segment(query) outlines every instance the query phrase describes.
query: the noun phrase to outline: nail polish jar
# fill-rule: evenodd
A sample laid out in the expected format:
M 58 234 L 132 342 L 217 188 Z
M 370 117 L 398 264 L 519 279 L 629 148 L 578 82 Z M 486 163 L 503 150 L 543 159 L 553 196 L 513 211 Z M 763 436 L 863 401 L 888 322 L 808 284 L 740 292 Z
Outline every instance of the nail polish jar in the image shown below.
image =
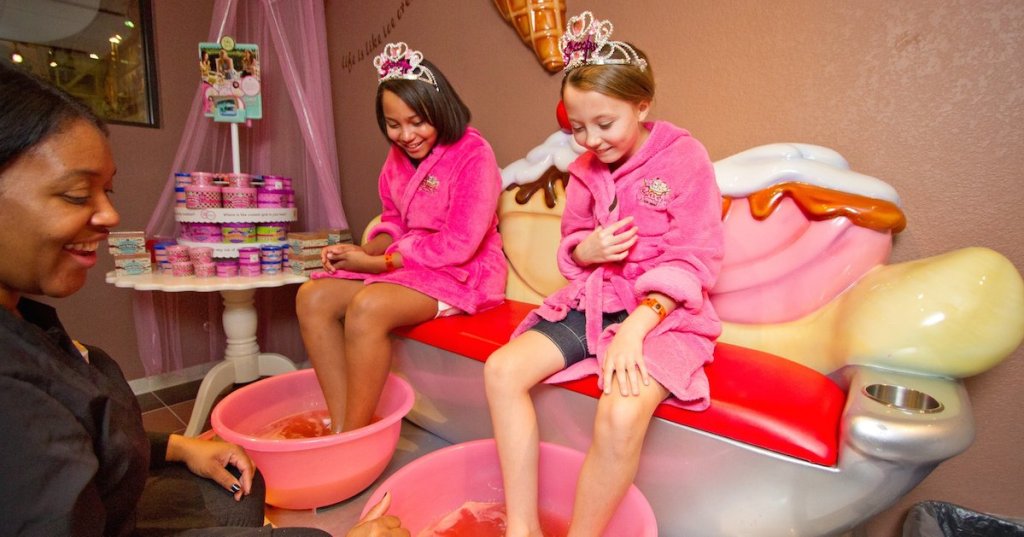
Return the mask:
M 251 175 L 243 173 L 229 173 L 224 175 L 224 180 L 229 187 L 234 188 L 249 188 L 252 186 Z
M 220 224 L 208 223 L 191 223 L 189 227 L 189 232 L 190 240 L 197 242 L 212 243 L 218 243 L 223 242 L 222 228 Z
M 228 186 L 222 188 L 222 204 L 224 208 L 256 208 L 257 189 L 250 187 L 240 187 Z
M 257 236 L 257 241 L 263 243 L 287 243 L 288 222 L 272 222 L 270 223 L 259 223 L 256 228 Z
M 222 191 L 221 187 L 213 185 L 206 186 L 193 184 L 185 187 L 186 201 L 186 208 L 191 209 L 220 208 L 222 205 Z
M 171 263 L 171 270 L 172 276 L 179 277 L 184 277 L 193 275 L 194 271 L 192 262 L 187 260 L 183 261 L 175 261 Z
M 221 234 L 224 243 L 255 243 L 257 238 L 255 224 L 249 223 L 229 222 L 221 225 Z
M 235 260 L 219 260 L 215 262 L 217 277 L 236 277 L 239 273 L 239 263 Z

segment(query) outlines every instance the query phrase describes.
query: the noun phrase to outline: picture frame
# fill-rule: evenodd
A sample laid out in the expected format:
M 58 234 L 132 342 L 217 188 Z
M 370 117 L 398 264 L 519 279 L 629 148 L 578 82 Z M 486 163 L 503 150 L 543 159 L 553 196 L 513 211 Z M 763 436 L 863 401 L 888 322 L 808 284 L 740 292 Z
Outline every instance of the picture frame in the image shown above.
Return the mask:
M 262 118 L 262 108 L 260 54 L 259 45 L 247 43 L 236 43 L 232 37 L 225 36 L 218 42 L 200 42 L 198 47 L 199 79 L 205 100 L 204 107 L 204 114 L 219 122 L 239 123 Z
M 7 0 L 5 15 L 0 21 L 0 59 L 48 81 L 82 101 L 106 122 L 113 124 L 158 128 L 160 124 L 158 87 L 153 39 L 153 23 L 152 0 L 79 0 L 73 3 L 59 0 Z

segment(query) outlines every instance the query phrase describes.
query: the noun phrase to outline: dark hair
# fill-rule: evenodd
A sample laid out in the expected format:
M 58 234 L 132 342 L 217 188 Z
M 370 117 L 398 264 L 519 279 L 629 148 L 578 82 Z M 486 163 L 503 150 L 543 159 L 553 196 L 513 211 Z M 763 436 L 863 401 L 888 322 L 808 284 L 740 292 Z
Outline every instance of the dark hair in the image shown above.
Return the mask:
M 562 80 L 562 94 L 567 85 L 583 91 L 595 91 L 599 93 L 635 104 L 645 101 L 652 101 L 654 97 L 655 85 L 653 73 L 650 62 L 644 52 L 630 44 L 637 54 L 647 62 L 646 68 L 642 71 L 633 64 L 624 64 L 583 65 L 568 72 Z
M 6 169 L 8 165 L 21 155 L 53 135 L 61 132 L 76 120 L 85 120 L 107 135 L 106 125 L 86 106 L 72 96 L 27 72 L 0 61 L 0 171 Z
M 459 140 L 464 134 L 470 122 L 471 113 L 442 73 L 436 66 L 424 59 L 420 64 L 431 71 L 437 84 L 436 88 L 428 82 L 420 80 L 393 79 L 382 82 L 378 86 L 376 96 L 376 114 L 379 127 L 382 133 L 387 137 L 387 128 L 382 105 L 382 94 L 386 90 L 395 94 L 419 116 L 438 131 L 437 143 L 444 145 L 451 144 Z

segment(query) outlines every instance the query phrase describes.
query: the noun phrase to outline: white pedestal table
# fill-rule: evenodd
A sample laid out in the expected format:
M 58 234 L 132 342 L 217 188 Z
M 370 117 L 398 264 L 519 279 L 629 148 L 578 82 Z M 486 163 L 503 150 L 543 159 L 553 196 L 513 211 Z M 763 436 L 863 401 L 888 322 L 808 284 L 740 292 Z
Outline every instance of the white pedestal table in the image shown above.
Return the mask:
M 304 283 L 308 277 L 287 273 L 249 277 L 218 278 L 180 277 L 157 273 L 129 276 L 117 276 L 111 272 L 106 275 L 106 281 L 120 288 L 129 288 L 142 291 L 183 292 L 220 292 L 224 305 L 222 320 L 227 342 L 223 362 L 216 365 L 206 374 L 200 386 L 185 434 L 192 437 L 200 434 L 217 396 L 226 388 L 234 384 L 251 382 L 262 376 L 268 376 L 296 370 L 295 363 L 281 354 L 261 352 L 256 340 L 257 326 L 257 312 L 254 302 L 255 289 Z

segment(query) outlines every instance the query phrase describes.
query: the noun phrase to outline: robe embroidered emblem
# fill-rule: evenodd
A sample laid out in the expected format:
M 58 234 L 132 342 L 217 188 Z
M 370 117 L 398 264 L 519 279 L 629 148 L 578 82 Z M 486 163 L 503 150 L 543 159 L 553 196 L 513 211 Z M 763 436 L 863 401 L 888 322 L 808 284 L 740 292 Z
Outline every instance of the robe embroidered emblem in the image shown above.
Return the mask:
M 427 175 L 421 182 L 419 186 L 419 190 L 424 192 L 431 193 L 435 193 L 439 185 L 439 181 L 436 177 L 432 175 Z
M 670 187 L 663 181 L 660 178 L 644 179 L 644 184 L 638 194 L 638 200 L 642 203 L 656 207 L 662 207 L 666 205 L 671 191 Z

